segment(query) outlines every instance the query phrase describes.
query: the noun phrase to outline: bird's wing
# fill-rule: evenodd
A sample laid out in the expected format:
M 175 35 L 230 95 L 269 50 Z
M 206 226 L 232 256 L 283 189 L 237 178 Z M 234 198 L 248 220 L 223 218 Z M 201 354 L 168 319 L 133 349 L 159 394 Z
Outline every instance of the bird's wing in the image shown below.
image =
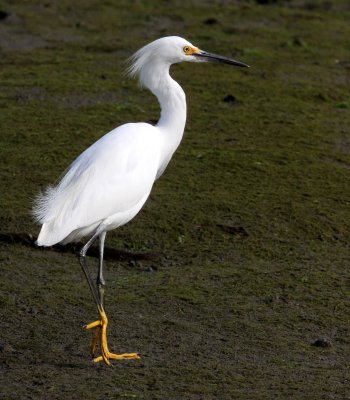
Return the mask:
M 148 197 L 155 179 L 159 165 L 160 149 L 160 144 L 158 132 L 152 125 L 141 124 L 127 124 L 117 128 L 104 136 L 83 152 L 72 164 L 65 175 L 57 186 L 49 189 L 38 202 L 36 213 L 42 223 L 50 224 L 52 233 L 56 237 L 63 239 L 76 229 L 83 228 L 99 222 L 117 213 L 124 213 L 131 209 L 143 199 Z

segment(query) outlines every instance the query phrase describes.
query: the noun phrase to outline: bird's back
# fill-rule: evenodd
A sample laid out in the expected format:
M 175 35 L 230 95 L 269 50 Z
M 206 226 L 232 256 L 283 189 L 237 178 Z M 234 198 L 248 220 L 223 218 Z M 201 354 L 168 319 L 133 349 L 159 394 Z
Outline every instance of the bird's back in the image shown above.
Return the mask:
M 37 243 L 41 245 L 48 246 L 61 242 L 67 242 L 95 232 L 101 224 L 105 224 L 104 229 L 108 230 L 124 224 L 134 217 L 148 197 L 157 174 L 161 150 L 161 139 L 157 128 L 145 123 L 130 123 L 119 127 L 104 136 L 83 152 L 71 165 L 57 186 L 48 188 L 45 193 L 38 198 L 34 207 L 34 213 L 38 221 L 43 224 Z

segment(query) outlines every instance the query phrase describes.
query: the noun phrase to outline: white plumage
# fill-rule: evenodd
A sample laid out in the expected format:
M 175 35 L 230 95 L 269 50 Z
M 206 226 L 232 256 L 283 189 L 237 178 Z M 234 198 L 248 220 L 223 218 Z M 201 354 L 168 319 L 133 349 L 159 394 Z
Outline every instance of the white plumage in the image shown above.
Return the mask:
M 37 219 L 43 224 L 38 240 L 39 245 L 49 246 L 59 242 L 66 243 L 96 232 L 113 229 L 126 223 L 136 215 L 146 200 L 150 192 L 158 171 L 161 149 L 161 139 L 159 131 L 150 125 L 142 123 L 138 124 L 127 124 L 117 128 L 104 136 L 81 154 L 72 164 L 66 174 L 55 188 L 50 187 L 39 200 L 36 210 Z
M 161 107 L 161 115 L 156 127 L 146 123 L 128 123 L 111 131 L 88 148 L 72 163 L 63 177 L 55 187 L 51 186 L 36 200 L 33 213 L 37 220 L 42 226 L 37 242 L 39 246 L 49 246 L 59 243 L 63 244 L 78 240 L 85 236 L 92 236 L 80 252 L 80 262 L 97 306 L 100 318 L 84 328 L 89 329 L 96 329 L 91 346 L 91 353 L 94 354 L 98 340 L 101 348 L 101 356 L 95 358 L 95 362 L 103 360 L 106 364 L 110 364 L 110 359 L 130 359 L 139 358 L 138 353 L 113 354 L 108 350 L 106 332 L 108 320 L 104 308 L 104 299 L 103 254 L 106 232 L 127 223 L 138 213 L 148 198 L 154 182 L 163 172 L 182 138 L 186 120 L 186 99 L 183 90 L 169 75 L 169 69 L 172 64 L 183 61 L 215 61 L 238 66 L 248 66 L 242 63 L 202 51 L 184 39 L 177 37 L 167 37 L 154 41 L 140 50 L 131 58 L 130 76 L 139 76 L 141 85 L 152 91 L 158 99 Z M 96 287 L 92 281 L 86 263 L 86 252 L 98 236 L 100 240 L 100 259 Z
M 174 57 L 166 57 L 160 64 L 159 56 L 168 53 L 172 43 L 176 42 L 180 55 L 184 46 L 193 46 L 182 38 L 167 37 L 156 41 L 138 51 L 132 58 L 132 64 L 129 70 L 132 76 L 139 75 L 141 84 L 149 88 L 159 99 L 162 111 L 160 120 L 156 126 L 144 123 L 128 123 L 113 130 L 104 136 L 87 149 L 73 162 L 64 176 L 57 186 L 48 188 L 44 194 L 38 197 L 34 209 L 34 214 L 38 222 L 43 225 L 37 241 L 37 245 L 46 246 L 75 241 L 85 236 L 111 230 L 128 222 L 139 212 L 149 195 L 155 180 L 161 175 L 182 138 L 186 119 L 186 103 L 184 91 L 169 75 L 169 69 Z

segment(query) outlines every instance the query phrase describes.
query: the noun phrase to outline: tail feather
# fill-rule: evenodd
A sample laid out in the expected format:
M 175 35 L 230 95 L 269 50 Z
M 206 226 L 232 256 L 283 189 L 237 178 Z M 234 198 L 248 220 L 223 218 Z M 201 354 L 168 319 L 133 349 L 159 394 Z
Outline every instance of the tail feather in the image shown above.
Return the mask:
M 61 242 L 65 239 L 70 232 L 65 232 L 65 231 L 61 229 L 57 229 L 54 224 L 49 222 L 50 223 L 45 223 L 43 224 L 36 243 L 39 246 L 51 246 Z
M 50 206 L 54 197 L 55 191 L 55 187 L 54 187 L 50 185 L 46 189 L 44 193 L 40 193 L 35 199 L 34 204 L 32 210 L 32 214 L 37 222 L 41 224 L 45 223 L 47 220 L 47 218 L 49 211 Z
M 72 231 L 72 224 L 63 223 L 67 206 L 70 202 L 62 200 L 64 193 L 59 191 L 59 186 L 54 187 L 50 185 L 45 191 L 36 198 L 32 212 L 34 217 L 38 223 L 43 224 L 37 240 L 37 245 L 42 246 L 51 246 L 64 240 Z

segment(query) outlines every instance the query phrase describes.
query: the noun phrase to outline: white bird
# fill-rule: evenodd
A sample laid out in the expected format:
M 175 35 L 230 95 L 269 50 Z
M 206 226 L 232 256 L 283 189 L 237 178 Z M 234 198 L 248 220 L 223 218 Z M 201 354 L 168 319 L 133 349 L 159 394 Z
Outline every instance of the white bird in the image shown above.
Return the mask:
M 186 100 L 184 91 L 170 76 L 169 69 L 172 64 L 184 61 L 196 62 L 203 61 L 214 61 L 247 68 L 246 64 L 202 51 L 183 38 L 173 36 L 158 39 L 137 51 L 131 58 L 129 73 L 132 77 L 139 77 L 141 85 L 149 89 L 158 99 L 161 109 L 160 119 L 155 126 L 147 123 L 128 123 L 113 130 L 102 137 L 88 148 L 72 163 L 63 177 L 57 185 L 48 187 L 45 192 L 38 197 L 34 205 L 33 212 L 36 219 L 42 226 L 37 241 L 38 246 L 51 246 L 58 243 L 64 244 L 78 240 L 87 235 L 92 236 L 80 252 L 80 261 L 99 312 L 99 319 L 85 326 L 85 330 L 95 328 L 90 351 L 94 356 L 97 342 L 100 346 L 101 356 L 94 358 L 95 363 L 102 360 L 109 365 L 111 359 L 126 359 L 139 358 L 138 353 L 113 354 L 108 350 L 106 332 L 108 322 L 104 308 L 103 254 L 105 237 L 107 232 L 125 224 L 135 217 L 149 197 L 154 182 L 161 176 L 182 138 L 186 120 Z M 89 248 L 98 237 L 100 242 L 100 256 L 96 285 L 93 284 L 86 265 L 86 254 Z

